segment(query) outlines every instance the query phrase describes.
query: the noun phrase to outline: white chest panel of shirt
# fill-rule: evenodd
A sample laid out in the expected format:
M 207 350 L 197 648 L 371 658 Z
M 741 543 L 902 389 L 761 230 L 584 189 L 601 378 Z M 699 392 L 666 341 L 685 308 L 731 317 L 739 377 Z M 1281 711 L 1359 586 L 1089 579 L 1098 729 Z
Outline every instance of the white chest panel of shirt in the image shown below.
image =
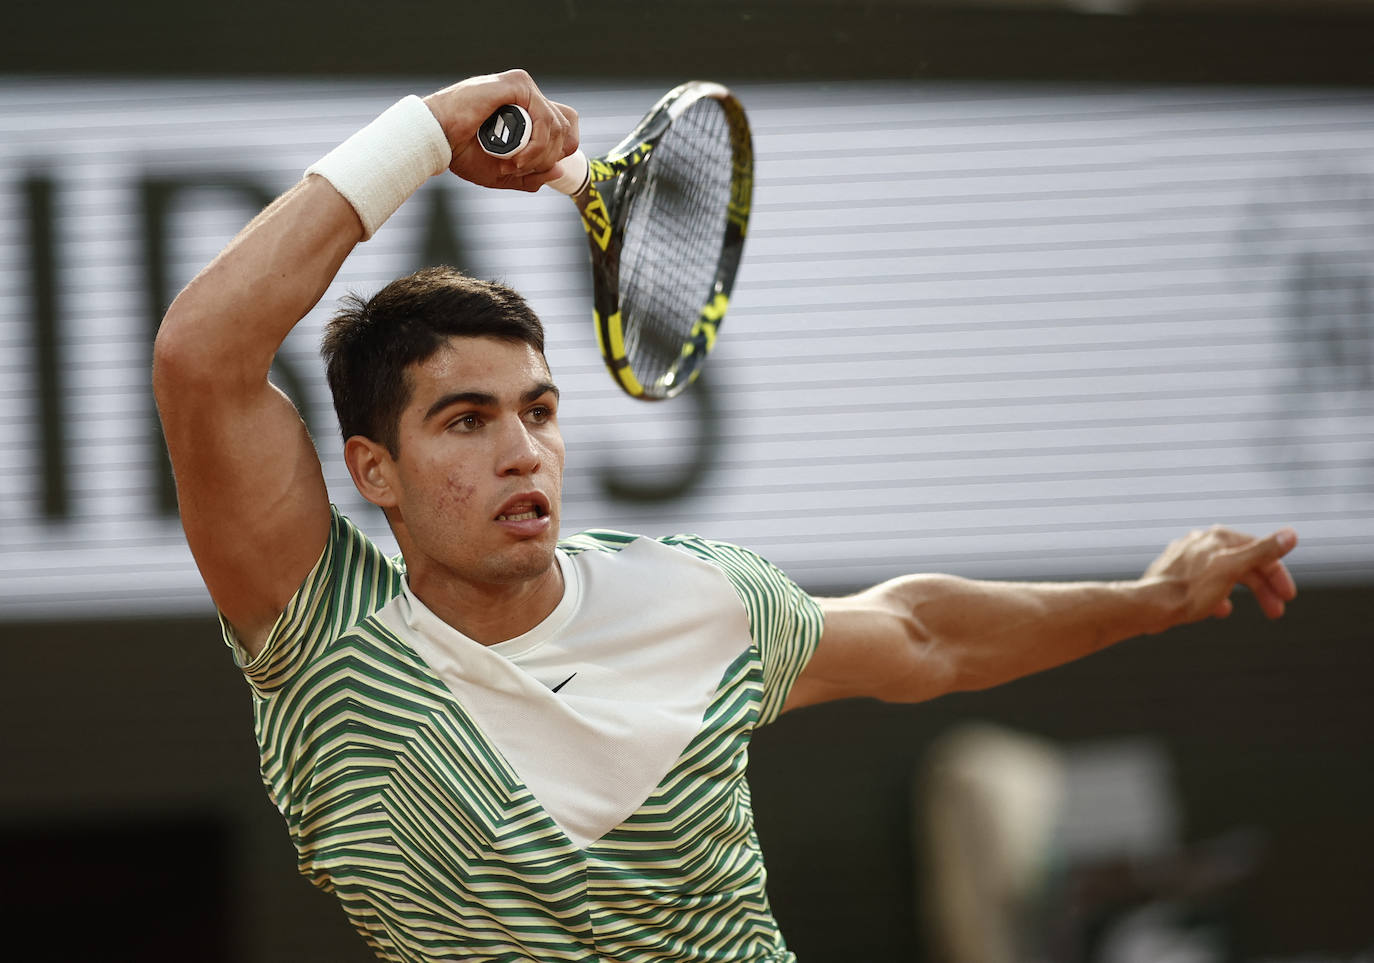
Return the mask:
M 728 580 L 715 566 L 677 549 L 642 537 L 617 552 L 556 553 L 566 582 L 563 600 L 545 620 L 523 636 L 489 647 L 475 642 L 436 617 L 407 587 L 376 616 L 393 631 L 407 640 L 447 687 L 574 845 L 585 849 L 635 812 L 672 768 L 696 733 L 727 668 L 751 645 L 746 611 Z

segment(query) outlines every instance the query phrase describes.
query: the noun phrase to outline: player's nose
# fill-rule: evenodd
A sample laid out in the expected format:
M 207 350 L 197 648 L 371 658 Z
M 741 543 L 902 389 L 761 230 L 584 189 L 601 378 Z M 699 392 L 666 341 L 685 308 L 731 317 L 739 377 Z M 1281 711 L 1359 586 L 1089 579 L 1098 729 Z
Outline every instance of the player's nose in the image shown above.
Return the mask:
M 498 475 L 522 475 L 536 473 L 542 465 L 542 448 L 527 426 L 523 421 L 516 419 L 503 434 L 501 450 L 498 461 Z

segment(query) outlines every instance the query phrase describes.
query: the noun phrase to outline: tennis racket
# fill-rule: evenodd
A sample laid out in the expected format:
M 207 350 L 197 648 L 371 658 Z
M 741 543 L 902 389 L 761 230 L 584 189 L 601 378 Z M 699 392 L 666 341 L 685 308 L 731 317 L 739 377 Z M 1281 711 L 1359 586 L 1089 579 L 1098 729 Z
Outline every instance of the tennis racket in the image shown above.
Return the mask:
M 742 104 L 722 85 L 699 81 L 686 83 L 667 93 L 620 143 L 601 158 L 588 159 L 580 150 L 560 163 L 560 175 L 548 185 L 572 197 L 579 210 L 588 239 L 594 286 L 594 323 L 599 348 L 613 380 L 631 396 L 648 400 L 670 399 L 691 384 L 716 341 L 739 265 L 752 201 L 753 168 L 752 141 Z M 508 105 L 495 111 L 478 132 L 479 144 L 490 154 L 509 157 L 529 142 L 530 118 L 520 106 Z

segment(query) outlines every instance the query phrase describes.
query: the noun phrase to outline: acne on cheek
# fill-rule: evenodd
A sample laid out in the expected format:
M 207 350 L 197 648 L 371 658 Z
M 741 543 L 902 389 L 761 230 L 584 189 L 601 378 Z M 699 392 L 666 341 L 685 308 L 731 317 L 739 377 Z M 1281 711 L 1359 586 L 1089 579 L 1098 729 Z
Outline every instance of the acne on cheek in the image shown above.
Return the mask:
M 461 507 L 470 501 L 475 491 L 475 486 L 469 483 L 465 483 L 456 479 L 448 479 L 443 487 L 440 498 L 441 503 L 444 508 L 450 508 Z

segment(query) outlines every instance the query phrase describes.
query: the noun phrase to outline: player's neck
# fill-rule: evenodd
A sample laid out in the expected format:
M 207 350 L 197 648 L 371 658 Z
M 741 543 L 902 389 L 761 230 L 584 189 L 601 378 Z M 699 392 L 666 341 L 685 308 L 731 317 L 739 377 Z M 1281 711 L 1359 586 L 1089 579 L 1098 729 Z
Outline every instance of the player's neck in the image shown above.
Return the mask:
M 531 579 L 509 583 L 485 584 L 466 581 L 437 569 L 409 573 L 408 581 L 413 594 L 439 618 L 468 637 L 486 646 L 515 638 L 531 630 L 551 614 L 563 597 L 564 583 L 560 565 L 554 560 L 545 572 Z

